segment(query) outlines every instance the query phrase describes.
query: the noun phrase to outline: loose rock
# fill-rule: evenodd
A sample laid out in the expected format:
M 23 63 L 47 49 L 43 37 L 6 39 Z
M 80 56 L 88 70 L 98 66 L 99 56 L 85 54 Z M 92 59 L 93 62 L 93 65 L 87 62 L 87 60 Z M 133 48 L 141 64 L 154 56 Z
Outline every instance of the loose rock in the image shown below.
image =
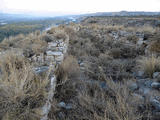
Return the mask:
M 129 89 L 132 91 L 134 91 L 138 89 L 138 87 L 136 83 L 132 83 L 134 84 L 129 85 Z
M 158 82 L 154 82 L 151 84 L 152 88 L 156 89 L 160 89 L 160 83 Z
M 159 101 L 155 99 L 151 99 L 150 102 L 152 106 L 153 104 L 153 106 L 157 112 L 160 112 L 160 102 Z

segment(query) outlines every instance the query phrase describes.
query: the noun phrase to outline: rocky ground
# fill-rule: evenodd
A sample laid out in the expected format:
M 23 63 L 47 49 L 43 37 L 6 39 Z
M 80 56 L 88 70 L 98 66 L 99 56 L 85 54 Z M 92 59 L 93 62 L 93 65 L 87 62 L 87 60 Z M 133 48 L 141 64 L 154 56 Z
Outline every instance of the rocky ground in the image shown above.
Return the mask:
M 0 50 L 1 54 L 0 63 L 0 95 L 0 119 L 6 120 L 11 120 L 15 119 L 20 120 L 44 120 L 48 119 L 53 120 L 159 120 L 160 116 L 160 59 L 159 55 L 160 49 L 160 30 L 158 22 L 160 18 L 154 17 L 117 17 L 113 18 L 107 17 L 88 17 L 80 23 L 71 23 L 67 25 L 60 25 L 42 33 L 39 31 L 26 35 L 20 35 L 6 39 L 0 44 Z
M 6 101 L 5 104 L 0 104 L 1 108 L 1 113 L 0 117 L 4 120 L 14 120 L 12 119 L 21 120 L 48 120 L 48 113 L 51 107 L 51 102 L 54 95 L 55 88 L 56 84 L 56 70 L 63 60 L 67 50 L 69 38 L 67 34 L 64 32 L 60 34 L 58 29 L 53 33 L 49 33 L 43 32 L 42 34 L 38 31 L 25 36 L 23 35 L 19 35 L 15 37 L 11 37 L 3 41 L 0 46 L 1 46 L 1 74 L 0 79 L 1 85 L 0 90 L 1 88 L 1 102 Z M 6 95 L 2 95 L 9 89 L 11 89 L 11 93 L 6 93 Z
M 81 24 L 71 24 L 71 26 L 79 31 L 69 30 L 68 35 L 70 36 L 68 53 L 72 59 L 67 58 L 60 67 L 57 76 L 57 81 L 60 85 L 56 87 L 56 93 L 52 104 L 52 108 L 49 114 L 49 119 L 76 119 L 83 120 L 81 119 L 89 120 L 93 119 L 98 120 L 127 120 L 125 119 L 134 120 L 159 120 L 160 116 L 160 96 L 159 92 L 160 88 L 160 65 L 159 58 L 160 32 L 158 26 L 155 24 L 158 18 L 147 18 L 146 22 L 143 18 L 126 18 L 128 26 L 120 26 L 115 24 L 120 24 L 121 18 L 116 18 L 114 25 L 108 25 L 111 24 L 106 22 L 111 20 L 104 17 L 93 17 L 85 19 Z M 78 61 L 74 66 L 70 61 Z M 135 24 L 128 25 L 133 22 Z

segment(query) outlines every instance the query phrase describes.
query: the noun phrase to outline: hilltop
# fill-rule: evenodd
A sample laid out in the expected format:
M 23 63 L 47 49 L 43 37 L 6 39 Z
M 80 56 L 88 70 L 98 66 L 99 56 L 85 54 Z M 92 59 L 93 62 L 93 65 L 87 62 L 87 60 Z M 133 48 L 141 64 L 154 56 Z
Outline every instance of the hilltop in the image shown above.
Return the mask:
M 46 31 L 37 31 L 27 34 L 21 34 L 6 38 L 0 43 L 0 85 L 0 119 L 5 120 L 11 120 L 15 119 L 20 120 L 45 120 L 49 119 L 54 120 L 159 120 L 160 116 L 160 59 L 159 55 L 160 49 L 160 18 L 157 16 L 118 16 L 114 17 L 108 16 L 84 16 L 76 23 L 65 21 L 66 24 L 59 24 L 58 26 L 54 26 Z
M 90 16 L 160 16 L 160 12 L 151 12 L 137 11 L 130 11 L 132 12 L 126 11 L 122 11 L 118 12 L 100 12 L 89 14 L 87 15 Z

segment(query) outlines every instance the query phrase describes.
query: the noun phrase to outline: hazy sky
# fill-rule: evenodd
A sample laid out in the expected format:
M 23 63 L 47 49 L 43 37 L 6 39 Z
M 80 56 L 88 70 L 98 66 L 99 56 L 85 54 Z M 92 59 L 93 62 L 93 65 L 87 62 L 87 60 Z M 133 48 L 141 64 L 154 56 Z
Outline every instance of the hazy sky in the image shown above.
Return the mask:
M 96 12 L 103 12 L 120 11 L 124 10 L 131 11 L 160 11 L 160 0 L 0 0 L 0 11 L 7 12 L 22 12 L 26 11 L 41 12 L 48 12 L 67 13 L 77 13 Z

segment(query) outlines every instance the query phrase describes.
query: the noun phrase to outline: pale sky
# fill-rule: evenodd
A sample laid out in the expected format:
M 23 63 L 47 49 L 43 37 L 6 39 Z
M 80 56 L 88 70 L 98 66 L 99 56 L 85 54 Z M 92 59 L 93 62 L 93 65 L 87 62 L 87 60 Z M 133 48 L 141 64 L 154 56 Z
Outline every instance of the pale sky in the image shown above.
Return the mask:
M 101 12 L 105 12 L 120 11 L 124 10 L 129 11 L 160 11 L 160 0 L 0 0 L 0 12 L 26 12 L 30 11 L 35 12 L 46 12 L 65 13 L 71 13 L 69 14 L 76 13 L 84 13 Z

